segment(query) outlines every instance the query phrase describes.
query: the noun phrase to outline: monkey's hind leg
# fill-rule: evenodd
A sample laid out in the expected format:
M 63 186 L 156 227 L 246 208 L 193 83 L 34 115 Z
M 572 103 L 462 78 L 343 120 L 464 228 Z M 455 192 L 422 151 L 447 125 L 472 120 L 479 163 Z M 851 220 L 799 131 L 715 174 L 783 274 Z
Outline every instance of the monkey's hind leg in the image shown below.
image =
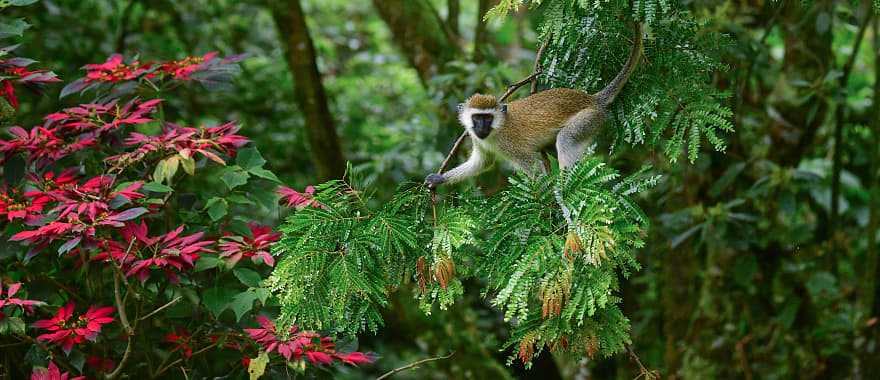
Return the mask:
M 563 170 L 569 169 L 575 165 L 589 147 L 593 137 L 600 128 L 604 120 L 604 112 L 591 107 L 581 111 L 570 118 L 558 133 L 556 140 L 556 146 L 560 169 Z
M 604 121 L 604 113 L 594 108 L 589 108 L 579 112 L 568 120 L 563 128 L 557 133 L 556 144 L 557 154 L 559 162 L 560 170 L 567 170 L 572 168 L 582 157 L 589 147 L 591 143 L 592 138 L 599 129 Z M 569 226 L 573 226 L 573 222 L 571 218 L 571 212 L 563 201 L 562 195 L 557 187 L 555 191 L 555 195 L 557 202 L 561 208 L 565 219 Z
M 535 151 L 535 152 L 524 153 L 519 155 L 510 157 L 511 161 L 516 168 L 521 171 L 526 173 L 529 177 L 533 179 L 537 178 L 541 175 L 547 174 L 545 166 L 544 166 L 540 152 Z

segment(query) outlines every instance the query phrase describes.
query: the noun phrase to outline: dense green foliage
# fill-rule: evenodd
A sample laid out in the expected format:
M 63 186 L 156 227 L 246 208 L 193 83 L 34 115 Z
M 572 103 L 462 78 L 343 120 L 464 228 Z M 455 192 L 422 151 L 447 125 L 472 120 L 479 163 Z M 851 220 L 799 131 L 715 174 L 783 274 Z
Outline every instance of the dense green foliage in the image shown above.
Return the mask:
M 211 125 L 237 119 L 267 162 L 262 166 L 296 189 L 315 184 L 316 193 L 293 211 L 276 208 L 272 181 L 249 175 L 247 184 L 228 191 L 220 173 L 236 169 L 213 167 L 174 185 L 175 192 L 198 192 L 198 209 L 184 214 L 218 237 L 226 223 L 257 220 L 285 234 L 275 247 L 277 269 L 253 268 L 268 279 L 253 289 L 273 289 L 275 296 L 251 302 L 254 311 L 215 308 L 202 315 L 213 327 L 254 328 L 258 310 L 284 325 L 295 324 L 342 336 L 340 348 L 378 353 L 375 364 L 308 372 L 319 377 L 370 378 L 421 359 L 456 354 L 395 374 L 393 378 L 634 378 L 641 369 L 625 350 L 626 343 L 647 368 L 676 379 L 731 378 L 870 378 L 880 370 L 880 310 L 877 231 L 880 226 L 880 89 L 878 85 L 880 36 L 875 0 L 802 1 L 558 0 L 300 0 L 316 50 L 317 68 L 349 171 L 344 178 L 318 185 L 304 109 L 294 95 L 297 82 L 285 57 L 286 45 L 267 1 L 90 0 L 86 1 L 24 0 L 31 5 L 0 10 L 16 55 L 40 60 L 33 66 L 56 72 L 66 83 L 82 76 L 81 65 L 103 61 L 112 53 L 166 61 L 218 50 L 221 57 L 247 52 L 231 92 L 206 92 L 196 86 L 179 88 L 164 104 L 164 120 L 184 125 Z M 565 86 L 594 91 L 604 86 L 626 60 L 637 20 L 645 24 L 645 57 L 616 102 L 592 156 L 574 171 L 530 180 L 500 165 L 470 181 L 440 191 L 434 198 L 419 182 L 438 166 L 461 129 L 453 119 L 455 105 L 474 92 L 501 94 L 507 84 L 530 74 L 537 48 L 547 39 L 538 89 Z M 17 89 L 21 106 L 3 119 L 26 129 L 43 124 L 43 116 L 87 99 L 57 97 L 63 85 L 48 85 L 42 94 Z M 251 287 L 220 265 L 191 275 L 216 300 L 227 299 Z M 171 377 L 216 374 L 234 358 L 227 349 L 184 362 L 188 372 L 165 371 Z M 20 247 L 0 243 L 3 290 L 40 267 L 19 265 Z M 95 282 L 99 273 L 78 278 L 62 258 L 49 277 L 77 284 Z M 22 376 L 46 360 L 30 354 L 10 375 L 8 361 L 0 361 L 0 378 Z M 404 3 L 421 16 L 417 26 L 386 16 Z M 32 349 L 13 337 L 0 336 L 3 358 Z M 114 339 L 108 344 L 86 344 L 118 362 L 125 345 Z M 169 355 L 172 345 L 136 345 L 138 358 Z M 275 353 L 267 371 L 278 376 L 299 374 Z M 149 287 L 143 304 L 156 307 L 174 298 Z M 18 296 L 41 299 L 44 281 L 24 286 Z M 566 223 L 556 202 L 559 194 L 576 214 L 574 224 Z M 186 301 L 154 317 L 175 322 Z M 30 318 L 27 323 L 50 317 L 62 298 Z M 116 321 L 106 325 L 103 340 L 122 332 Z M 215 206 L 216 226 L 203 204 L 216 196 Z M 427 42 L 421 50 L 406 44 L 406 38 Z M 193 334 L 197 342 L 208 343 L 205 329 Z M 168 325 L 153 330 L 160 340 Z M 526 372 L 520 358 L 533 363 Z

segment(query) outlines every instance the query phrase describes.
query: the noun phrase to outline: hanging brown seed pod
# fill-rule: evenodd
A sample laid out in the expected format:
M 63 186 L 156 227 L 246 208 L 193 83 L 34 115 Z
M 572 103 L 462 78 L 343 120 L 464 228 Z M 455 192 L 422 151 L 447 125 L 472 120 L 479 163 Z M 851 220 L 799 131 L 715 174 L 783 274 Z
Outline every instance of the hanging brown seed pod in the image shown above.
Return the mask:
M 443 257 L 438 259 L 434 269 L 434 276 L 442 288 L 445 289 L 447 288 L 449 282 L 454 278 L 455 274 L 455 265 L 452 259 L 448 257 Z
M 570 260 L 574 260 L 574 255 L 583 252 L 583 246 L 580 237 L 573 231 L 569 231 L 566 237 L 566 239 L 563 252 L 565 257 Z
M 520 342 L 518 356 L 523 363 L 530 362 L 535 352 L 535 343 L 538 337 L 537 333 L 533 332 L 529 332 L 522 338 Z
M 417 260 L 416 265 L 416 275 L 420 292 L 423 293 L 425 292 L 428 284 L 430 283 L 431 279 L 430 273 L 424 256 L 420 256 Z
M 600 345 L 598 338 L 594 334 L 590 334 L 587 338 L 585 343 L 586 353 L 588 357 L 592 359 L 599 351 Z

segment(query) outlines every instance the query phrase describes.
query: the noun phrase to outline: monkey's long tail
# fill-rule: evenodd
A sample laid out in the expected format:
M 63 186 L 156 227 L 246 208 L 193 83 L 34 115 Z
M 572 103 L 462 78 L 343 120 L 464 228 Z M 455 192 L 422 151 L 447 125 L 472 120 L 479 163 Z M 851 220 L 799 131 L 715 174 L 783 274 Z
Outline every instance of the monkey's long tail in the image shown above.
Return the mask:
M 644 27 L 642 23 L 638 23 L 635 37 L 630 55 L 626 63 L 622 69 L 612 81 L 603 89 L 594 95 L 601 105 L 607 105 L 612 102 L 623 88 L 640 60 L 643 48 L 643 41 Z

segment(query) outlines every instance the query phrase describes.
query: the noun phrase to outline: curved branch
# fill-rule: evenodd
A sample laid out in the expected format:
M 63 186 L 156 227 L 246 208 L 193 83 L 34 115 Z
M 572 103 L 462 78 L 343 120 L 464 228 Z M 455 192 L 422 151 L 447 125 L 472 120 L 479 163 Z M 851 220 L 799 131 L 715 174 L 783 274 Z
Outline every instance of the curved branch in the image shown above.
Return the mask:
M 428 362 L 442 360 L 447 359 L 453 356 L 455 352 L 452 352 L 447 355 L 423 359 L 406 365 L 392 370 L 376 378 L 376 380 L 381 380 L 391 376 L 395 374 L 406 370 L 411 369 L 420 365 Z

